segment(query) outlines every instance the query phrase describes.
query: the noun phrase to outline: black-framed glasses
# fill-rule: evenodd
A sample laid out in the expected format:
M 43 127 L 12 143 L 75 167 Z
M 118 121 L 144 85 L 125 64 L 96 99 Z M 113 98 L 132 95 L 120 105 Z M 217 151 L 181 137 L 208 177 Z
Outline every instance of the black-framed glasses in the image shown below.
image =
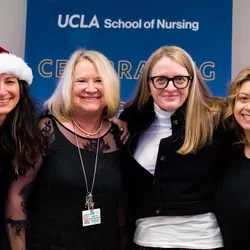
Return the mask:
M 156 89 L 165 89 L 168 85 L 170 81 L 172 81 L 175 88 L 179 89 L 183 89 L 187 87 L 190 81 L 191 79 L 192 81 L 192 76 L 184 76 L 178 75 L 171 78 L 164 76 L 156 76 L 148 77 L 148 79 L 152 81 L 153 85 Z

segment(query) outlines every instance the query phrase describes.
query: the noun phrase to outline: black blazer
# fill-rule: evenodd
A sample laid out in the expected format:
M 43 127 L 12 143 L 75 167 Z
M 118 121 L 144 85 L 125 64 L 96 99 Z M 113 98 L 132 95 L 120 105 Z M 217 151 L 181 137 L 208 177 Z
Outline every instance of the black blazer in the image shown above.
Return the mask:
M 141 110 L 132 107 L 125 109 L 120 116 L 121 120 L 127 121 L 131 135 L 126 148 L 126 154 L 124 157 L 124 166 L 127 174 L 129 191 L 130 203 L 135 219 L 146 217 L 164 215 L 193 215 L 211 212 L 211 206 L 210 201 L 214 192 L 220 170 L 219 158 L 225 156 L 226 150 L 226 133 L 220 129 L 215 132 L 212 145 L 204 148 L 196 154 L 182 155 L 175 152 L 180 148 L 183 143 L 185 134 L 184 119 L 185 121 L 185 104 L 180 108 L 171 116 L 172 130 L 172 135 L 160 141 L 155 171 L 153 176 L 136 161 L 133 156 L 140 134 L 146 130 L 154 120 L 155 116 L 152 97 Z

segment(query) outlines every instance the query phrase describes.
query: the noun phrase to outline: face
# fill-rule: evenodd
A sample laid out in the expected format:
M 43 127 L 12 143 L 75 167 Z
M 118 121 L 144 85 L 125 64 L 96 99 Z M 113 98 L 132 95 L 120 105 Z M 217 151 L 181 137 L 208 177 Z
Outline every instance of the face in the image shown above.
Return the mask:
M 246 134 L 250 134 L 250 81 L 246 81 L 241 85 L 238 96 L 236 97 L 234 109 L 234 114 L 235 118 L 238 123 L 244 130 Z
M 172 81 L 170 81 L 165 89 L 156 89 L 150 80 L 149 82 L 150 90 L 155 103 L 158 106 L 163 110 L 171 112 L 177 110 L 184 103 L 188 96 L 189 88 L 189 83 L 186 88 L 182 89 L 177 89 L 174 85 Z M 171 78 L 178 76 L 189 76 L 187 69 L 175 61 L 167 57 L 164 57 L 155 64 L 150 73 L 150 76 L 165 76 Z
M 106 106 L 104 98 L 104 85 L 93 63 L 86 59 L 82 59 L 79 63 L 76 64 L 75 69 L 73 73 L 72 96 L 72 102 L 75 112 L 82 113 L 101 115 L 105 106 Z
M 19 83 L 17 79 L 14 75 L 10 74 L 0 74 L 0 124 L 2 124 L 6 118 L 9 113 L 15 108 L 19 101 L 20 97 L 20 90 Z

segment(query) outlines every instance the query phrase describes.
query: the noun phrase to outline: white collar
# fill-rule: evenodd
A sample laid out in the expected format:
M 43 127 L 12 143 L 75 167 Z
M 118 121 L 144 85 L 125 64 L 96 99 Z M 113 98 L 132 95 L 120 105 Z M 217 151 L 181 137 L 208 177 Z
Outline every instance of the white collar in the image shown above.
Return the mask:
M 172 111 L 170 112 L 162 110 L 159 106 L 154 103 L 155 118 L 158 122 L 163 123 L 167 123 L 165 122 L 169 123 L 169 120 L 171 116 L 176 112 L 174 111 Z

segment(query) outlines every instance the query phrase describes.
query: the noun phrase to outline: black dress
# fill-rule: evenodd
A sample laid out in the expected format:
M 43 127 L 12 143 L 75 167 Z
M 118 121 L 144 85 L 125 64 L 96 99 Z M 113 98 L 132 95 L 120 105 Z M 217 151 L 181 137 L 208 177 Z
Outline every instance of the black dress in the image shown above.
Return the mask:
M 120 133 L 118 127 L 112 124 L 109 130 L 104 136 L 100 137 L 99 152 L 95 182 L 93 192 L 95 208 L 101 208 L 101 224 L 84 227 L 82 225 L 82 211 L 85 210 L 85 203 L 86 187 L 75 136 L 77 136 L 86 173 L 89 190 L 92 183 L 95 162 L 97 143 L 97 139 L 89 139 L 76 135 L 52 117 L 43 118 L 44 127 L 43 132 L 49 142 L 49 148 L 35 181 L 35 185 L 28 210 L 28 217 L 30 221 L 30 231 L 28 234 L 28 239 L 29 249 L 44 250 L 112 250 L 119 249 L 119 234 L 118 215 L 119 203 L 122 192 L 123 181 L 120 160 L 120 150 L 122 146 L 120 139 Z
M 230 155 L 229 153 L 224 163 L 226 170 L 219 184 L 219 188 L 215 197 L 215 213 L 223 238 L 225 249 L 249 249 L 250 245 L 250 159 L 246 158 L 243 147 L 235 147 Z

